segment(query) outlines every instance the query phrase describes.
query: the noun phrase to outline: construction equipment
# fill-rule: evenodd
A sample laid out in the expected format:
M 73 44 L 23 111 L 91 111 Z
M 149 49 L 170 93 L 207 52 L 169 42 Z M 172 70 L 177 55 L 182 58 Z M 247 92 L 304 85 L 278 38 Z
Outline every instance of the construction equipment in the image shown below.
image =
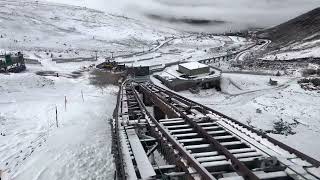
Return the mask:
M 25 62 L 23 55 L 21 52 L 19 52 L 13 55 L 11 54 L 0 55 L 0 72 L 12 72 L 17 73 L 25 70 L 26 69 Z

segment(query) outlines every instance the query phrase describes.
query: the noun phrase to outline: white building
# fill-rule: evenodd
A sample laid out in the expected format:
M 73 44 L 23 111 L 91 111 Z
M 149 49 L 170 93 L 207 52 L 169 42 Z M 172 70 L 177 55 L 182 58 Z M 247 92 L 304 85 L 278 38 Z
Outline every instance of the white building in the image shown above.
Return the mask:
M 186 75 L 192 76 L 200 74 L 205 74 L 210 72 L 210 67 L 207 65 L 197 62 L 191 62 L 187 63 L 179 64 L 178 69 L 178 71 Z

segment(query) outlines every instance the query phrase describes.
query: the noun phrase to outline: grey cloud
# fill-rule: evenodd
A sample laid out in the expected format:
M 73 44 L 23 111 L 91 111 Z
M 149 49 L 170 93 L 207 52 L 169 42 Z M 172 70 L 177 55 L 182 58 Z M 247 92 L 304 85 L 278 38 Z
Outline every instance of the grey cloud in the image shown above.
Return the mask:
M 206 27 L 184 26 L 180 24 L 175 27 L 189 28 L 190 30 L 194 30 L 218 32 L 222 32 L 232 30 L 241 30 L 250 27 L 270 27 L 281 23 L 320 6 L 320 0 L 49 0 L 52 1 L 69 1 L 76 4 L 79 4 L 113 13 L 119 13 L 123 15 L 130 16 L 137 18 L 145 18 L 146 13 L 159 16 L 166 18 L 181 18 L 200 19 L 222 21 L 229 22 L 224 25 Z M 175 26 L 175 24 L 169 23 L 163 23 L 166 25 Z

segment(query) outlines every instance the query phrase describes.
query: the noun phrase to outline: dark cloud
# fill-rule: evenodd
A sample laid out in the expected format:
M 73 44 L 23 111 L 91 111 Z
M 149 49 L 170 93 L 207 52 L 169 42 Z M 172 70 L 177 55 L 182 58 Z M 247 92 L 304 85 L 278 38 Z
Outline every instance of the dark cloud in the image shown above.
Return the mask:
M 137 18 L 156 17 L 160 17 L 156 22 L 157 24 L 160 18 L 164 24 L 167 20 L 167 25 L 170 25 L 178 27 L 187 28 L 194 30 L 220 32 L 245 29 L 249 27 L 268 27 L 276 25 L 286 21 L 308 11 L 320 6 L 320 0 L 67 0 L 68 1 L 84 5 L 90 7 L 114 13 L 119 13 L 128 16 L 133 16 Z M 227 22 L 224 24 L 215 24 L 211 26 L 187 25 L 183 26 L 184 23 L 177 25 L 179 19 L 186 20 L 186 19 L 211 21 L 216 22 Z M 66 2 L 66 0 L 50 0 L 51 1 L 59 1 Z

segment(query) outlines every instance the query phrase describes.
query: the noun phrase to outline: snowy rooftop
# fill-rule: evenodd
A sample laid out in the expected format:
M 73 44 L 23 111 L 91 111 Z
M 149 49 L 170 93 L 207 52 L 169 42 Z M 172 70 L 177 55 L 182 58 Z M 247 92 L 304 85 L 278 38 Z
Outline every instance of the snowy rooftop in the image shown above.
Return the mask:
M 199 74 L 197 75 L 192 76 L 189 78 L 187 78 L 183 77 L 184 74 L 179 72 L 178 69 L 178 65 L 175 65 L 167 68 L 163 71 L 157 74 L 164 78 L 168 80 L 178 79 L 182 79 L 187 80 L 191 78 L 193 80 L 208 78 L 212 78 L 221 76 L 221 72 L 214 68 L 210 67 L 210 73 Z
M 202 68 L 209 67 L 207 65 L 197 62 L 191 62 L 182 64 L 179 65 L 190 70 L 192 70 Z

